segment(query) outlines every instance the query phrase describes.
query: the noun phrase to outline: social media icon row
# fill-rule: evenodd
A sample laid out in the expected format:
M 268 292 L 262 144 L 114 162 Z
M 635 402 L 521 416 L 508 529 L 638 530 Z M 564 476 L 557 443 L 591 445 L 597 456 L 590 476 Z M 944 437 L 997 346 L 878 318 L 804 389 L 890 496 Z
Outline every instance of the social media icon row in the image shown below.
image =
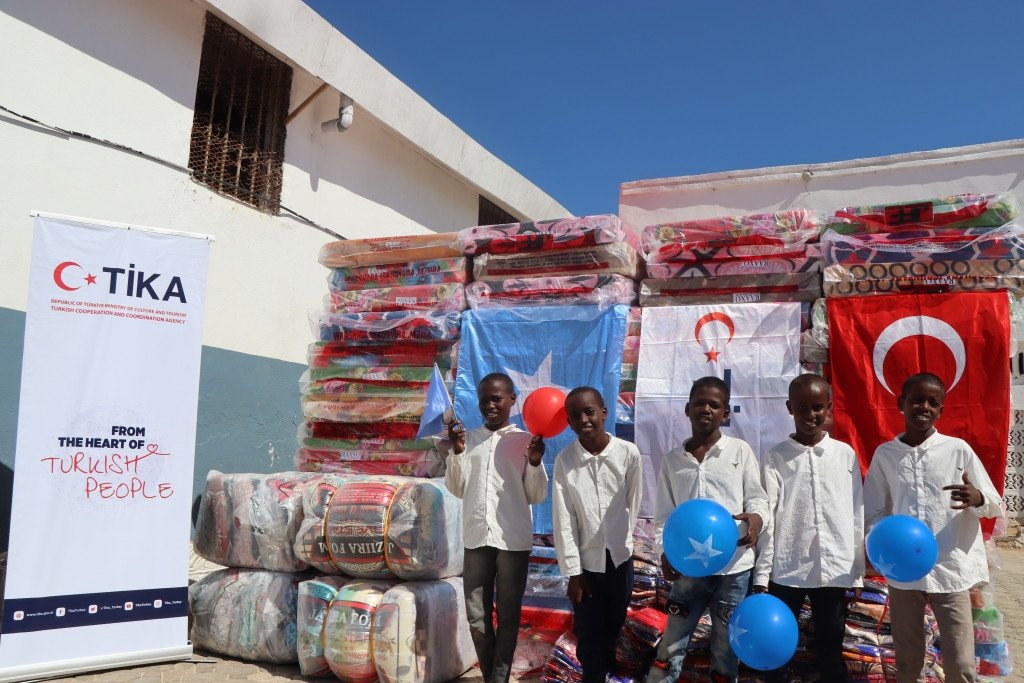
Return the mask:
M 17 610 L 12 615 L 14 621 L 23 621 L 26 613 L 22 610 Z M 55 617 L 64 617 L 66 614 L 66 608 L 62 606 L 55 609 Z M 96 614 L 98 611 L 98 605 L 93 604 L 88 606 L 87 610 L 89 614 Z M 124 603 L 123 608 L 127 611 L 132 611 L 134 608 L 134 603 L 130 601 Z M 157 599 L 153 601 L 153 607 L 158 609 L 163 607 L 163 600 Z

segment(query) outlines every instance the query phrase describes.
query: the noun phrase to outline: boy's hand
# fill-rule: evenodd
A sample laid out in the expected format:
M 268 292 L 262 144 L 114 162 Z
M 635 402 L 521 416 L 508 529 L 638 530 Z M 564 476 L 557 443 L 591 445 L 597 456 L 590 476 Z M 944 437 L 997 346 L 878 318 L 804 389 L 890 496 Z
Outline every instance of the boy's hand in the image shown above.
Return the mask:
M 448 436 L 452 444 L 454 453 L 459 455 L 465 451 L 466 437 L 466 433 L 462 425 L 457 419 L 454 418 L 447 424 Z
M 541 436 L 533 436 L 528 447 L 528 455 L 529 461 L 532 466 L 538 466 L 541 464 L 543 456 L 545 452 L 545 445 Z
M 661 554 L 661 563 L 663 575 L 666 580 L 672 582 L 678 580 L 682 575 L 674 569 L 664 554 Z
M 737 547 L 747 547 L 755 545 L 759 535 L 763 527 L 763 521 L 758 513 L 742 513 L 732 518 L 739 521 L 745 521 L 747 524 L 747 533 L 737 541 Z
M 584 598 L 592 595 L 589 587 L 583 575 L 581 574 L 572 576 L 569 579 L 567 591 L 567 596 L 573 604 L 580 604 Z
M 942 489 L 952 491 L 952 499 L 953 503 L 960 502 L 960 505 L 952 504 L 950 509 L 961 510 L 982 505 L 984 501 L 984 497 L 980 490 L 973 486 L 969 479 L 968 473 L 965 468 L 962 478 L 963 483 L 946 486 Z
M 752 594 L 763 594 L 768 592 L 767 586 L 755 585 L 752 588 Z

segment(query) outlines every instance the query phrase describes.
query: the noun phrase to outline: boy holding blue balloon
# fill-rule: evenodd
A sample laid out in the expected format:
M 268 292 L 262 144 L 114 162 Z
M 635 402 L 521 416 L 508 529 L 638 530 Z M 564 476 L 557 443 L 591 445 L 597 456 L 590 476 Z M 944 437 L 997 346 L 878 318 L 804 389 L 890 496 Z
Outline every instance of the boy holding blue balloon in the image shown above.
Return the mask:
M 680 676 L 690 639 L 705 608 L 709 608 L 712 622 L 711 636 L 712 682 L 737 681 L 738 660 L 729 643 L 729 619 L 734 609 L 747 594 L 754 561 L 754 547 L 768 513 L 767 497 L 762 486 L 756 457 L 747 442 L 721 434 L 721 424 L 729 415 L 730 392 L 727 383 L 716 377 L 704 377 L 694 382 L 684 411 L 690 422 L 693 436 L 664 456 L 659 476 L 655 512 L 656 539 L 665 578 L 673 582 L 668 603 L 668 622 L 646 683 L 675 683 Z M 727 510 L 724 521 L 707 509 L 717 505 L 690 506 L 699 518 L 690 519 L 683 515 L 671 515 L 679 505 L 699 499 L 716 503 Z
M 771 533 L 761 533 L 753 582 L 755 593 L 767 592 L 783 601 L 797 618 L 806 596 L 810 599 L 814 633 L 814 646 L 822 681 L 841 683 L 847 681 L 847 668 L 842 657 L 846 613 L 845 590 L 861 587 L 864 569 L 863 540 L 864 515 L 861 473 L 856 453 L 848 444 L 832 439 L 824 429 L 832 408 L 831 387 L 821 376 L 804 373 L 790 383 L 786 406 L 794 421 L 794 433 L 766 453 L 762 462 L 762 480 L 769 500 Z M 768 672 L 765 683 L 783 683 L 789 680 L 786 668 Z
M 869 534 L 867 541 L 868 554 L 876 568 L 888 579 L 891 617 L 898 683 L 920 682 L 925 653 L 924 610 L 926 602 L 930 603 L 938 624 L 942 646 L 943 666 L 947 683 L 966 683 L 975 681 L 974 639 L 969 591 L 976 584 L 989 581 L 987 563 L 979 520 L 1000 515 L 999 497 L 977 455 L 965 441 L 939 433 L 934 425 L 942 413 L 946 390 L 940 378 L 930 373 L 920 373 L 905 380 L 897 404 L 904 417 L 906 431 L 876 449 L 866 478 L 864 492 L 866 521 L 869 528 L 888 515 L 906 515 L 922 521 L 935 535 L 938 547 L 937 563 L 921 578 L 907 582 L 889 578 L 914 573 L 914 567 L 895 566 L 873 550 L 874 543 L 888 540 L 898 544 L 901 539 L 878 539 Z

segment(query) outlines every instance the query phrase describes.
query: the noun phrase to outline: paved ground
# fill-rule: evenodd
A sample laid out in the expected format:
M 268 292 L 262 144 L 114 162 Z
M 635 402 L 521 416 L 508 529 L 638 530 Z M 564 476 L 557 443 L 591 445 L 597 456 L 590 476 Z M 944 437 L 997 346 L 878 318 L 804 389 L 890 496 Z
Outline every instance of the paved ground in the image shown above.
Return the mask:
M 197 652 L 192 661 L 146 666 L 85 675 L 61 680 L 94 681 L 98 683 L 112 683 L 138 680 L 156 683 L 161 681 L 197 683 L 230 680 L 246 680 L 267 682 L 304 680 L 296 666 L 281 666 L 244 662 Z M 1005 630 L 1011 649 L 1018 658 L 1024 658 L 1024 550 L 1004 548 L 999 551 L 1003 561 L 1003 569 L 994 576 L 997 594 L 997 603 L 1004 615 Z M 461 680 L 480 679 L 478 670 L 474 669 Z M 1024 682 L 1024 675 L 1015 674 L 1006 680 L 1010 682 Z M 1017 671 L 1024 669 L 1024 661 L 1019 661 Z

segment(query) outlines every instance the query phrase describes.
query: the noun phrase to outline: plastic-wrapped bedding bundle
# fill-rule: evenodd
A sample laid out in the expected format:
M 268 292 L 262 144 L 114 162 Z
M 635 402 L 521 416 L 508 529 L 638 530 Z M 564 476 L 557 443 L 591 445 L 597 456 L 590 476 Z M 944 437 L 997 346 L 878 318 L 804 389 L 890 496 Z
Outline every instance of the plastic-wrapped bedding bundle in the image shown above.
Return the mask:
M 421 310 L 439 312 L 459 312 L 466 308 L 464 286 L 460 283 L 448 283 L 436 285 L 420 285 L 366 289 L 332 292 L 324 297 L 324 308 L 335 313 L 347 313 L 406 310 Z
M 246 660 L 285 663 L 295 662 L 297 658 L 297 636 L 296 613 L 299 583 L 303 577 L 297 574 L 250 569 L 228 568 L 213 572 L 189 587 L 189 602 L 192 621 L 191 640 L 196 647 L 212 652 Z
M 573 617 L 572 605 L 566 596 L 564 587 L 559 596 L 526 595 L 523 600 L 518 638 L 512 664 L 512 674 L 518 677 L 539 673 L 543 668 L 553 649 L 555 643 L 562 634 L 571 630 Z
M 341 314 L 315 311 L 310 314 L 311 326 L 316 337 L 321 341 L 345 342 L 349 344 L 376 344 L 392 342 L 432 342 L 457 340 L 459 336 L 461 315 L 455 312 L 439 313 L 420 311 L 394 311 Z
M 559 637 L 554 646 L 550 657 L 545 665 L 542 680 L 548 683 L 580 683 L 582 679 L 582 668 L 576 655 L 576 638 L 570 630 Z
M 441 683 L 455 679 L 476 663 L 475 651 L 466 619 L 462 577 L 431 581 L 421 581 L 397 584 L 385 593 L 372 620 L 372 654 L 377 673 L 382 683 Z
M 349 423 L 311 420 L 306 422 L 298 428 L 300 435 L 308 438 L 337 440 L 342 439 L 379 439 L 383 440 L 396 439 L 410 440 L 415 438 L 419 428 L 418 422 L 347 422 Z
M 1010 193 L 1000 194 L 966 194 L 918 201 L 844 208 L 835 213 L 840 220 L 829 224 L 828 229 L 846 234 L 902 231 L 908 229 L 927 228 L 946 229 L 972 227 L 997 227 L 1012 221 L 1020 215 L 1020 208 L 1014 196 Z
M 870 233 L 846 235 L 830 230 L 822 235 L 821 246 L 825 265 L 836 265 L 922 262 L 929 264 L 936 261 L 950 262 L 979 260 L 984 261 L 1017 260 L 1024 259 L 1024 220 L 993 228 L 973 228 L 910 230 L 896 233 Z
M 325 524 L 327 541 L 333 563 L 344 573 L 361 578 L 389 578 L 394 576 L 387 566 L 385 554 L 385 540 L 388 510 L 398 490 L 404 482 L 399 477 L 381 477 L 372 478 L 362 477 L 352 479 L 345 483 L 334 496 L 328 508 Z
M 374 451 L 422 451 L 432 449 L 438 444 L 434 438 L 416 439 L 387 438 L 382 436 L 355 436 L 347 438 L 324 438 L 313 436 L 313 423 L 302 422 L 299 427 L 297 434 L 298 445 L 312 450 L 357 451 L 367 450 Z M 319 424 L 339 424 L 337 423 L 315 423 Z
M 455 233 L 431 233 L 427 234 L 337 241 L 326 244 L 321 248 L 318 259 L 320 264 L 332 268 L 402 263 L 440 259 L 463 256 L 459 243 L 459 235 Z
M 194 545 L 198 554 L 208 560 L 225 566 L 260 568 L 282 571 L 298 571 L 306 568 L 306 563 L 295 556 L 293 542 L 302 520 L 301 496 L 305 486 L 319 479 L 319 475 L 307 472 L 286 472 L 271 474 L 228 474 L 210 470 L 197 519 Z
M 324 653 L 324 625 L 328 608 L 339 590 L 349 579 L 325 576 L 300 582 L 298 587 L 297 610 L 297 653 L 300 670 L 304 676 L 317 677 L 331 676 L 331 671 Z
M 632 238 L 615 215 L 599 215 L 574 218 L 471 227 L 457 233 L 464 253 L 470 255 L 487 253 L 492 254 L 504 254 L 580 248 L 619 242 L 627 242 Z
M 729 260 L 691 261 L 652 263 L 647 265 L 647 277 L 654 279 L 664 279 L 688 277 L 739 276 L 816 272 L 821 272 L 822 262 L 820 257 L 801 255 L 786 257 L 741 258 Z
M 328 607 L 324 621 L 323 640 L 324 655 L 330 669 L 344 683 L 372 683 L 379 678 L 374 663 L 371 629 L 376 612 L 385 593 L 394 586 L 394 582 L 356 580 L 345 584 L 337 593 Z
M 744 216 L 731 216 L 653 225 L 644 228 L 641 239 L 642 249 L 649 263 L 710 260 L 709 257 L 758 257 L 790 255 L 800 257 L 806 243 L 816 240 L 826 220 L 824 216 L 808 210 L 797 209 L 775 213 Z M 724 254 L 716 250 L 728 250 Z
M 641 287 L 640 299 L 642 306 L 674 306 L 695 304 L 777 302 L 810 302 L 821 297 L 821 281 L 818 273 L 800 273 L 751 276 L 728 276 L 708 278 L 684 278 L 665 280 L 643 280 Z
M 656 654 L 656 650 L 667 623 L 667 614 L 652 607 L 646 607 L 641 609 L 630 609 L 617 643 L 615 674 L 619 680 L 643 681 Z
M 636 300 L 636 282 L 621 275 L 599 275 L 587 274 L 581 275 L 546 277 L 528 277 L 487 282 L 479 281 L 471 283 L 466 289 L 470 306 L 474 309 L 498 307 L 568 305 L 587 305 L 610 306 L 620 304 L 633 305 Z
M 424 400 L 432 368 L 412 368 L 396 366 L 379 368 L 379 372 L 366 373 L 360 378 L 350 378 L 351 370 L 346 368 L 314 368 L 305 371 L 299 381 L 300 394 L 307 396 L 340 395 L 357 395 L 369 398 L 380 397 Z M 385 379 L 367 379 L 366 374 L 373 378 L 380 377 Z M 425 374 L 428 380 L 421 379 Z
M 457 351 L 457 342 L 448 341 L 411 344 L 407 342 L 369 346 L 353 346 L 344 342 L 316 342 L 310 345 L 307 352 L 307 361 L 311 368 L 324 368 L 328 367 L 343 368 L 365 373 L 366 370 L 377 371 L 383 367 L 397 366 L 424 367 L 430 368 L 436 363 L 443 372 L 456 367 Z
M 434 477 L 443 476 L 445 468 L 443 457 L 434 449 L 401 451 L 387 451 L 362 449 L 348 450 L 299 448 L 296 454 L 295 463 L 296 468 L 302 471 L 329 473 L 348 476 L 369 475 L 395 475 L 417 477 Z
M 957 260 L 959 261 L 905 262 L 877 263 L 868 265 L 830 265 L 824 270 L 823 286 L 826 297 L 851 296 L 891 293 L 937 293 L 955 291 L 987 291 L 1002 289 L 1019 294 L 1024 294 L 1024 261 L 1016 260 L 981 261 Z
M 323 521 L 330 502 L 338 489 L 344 482 L 344 478 L 336 475 L 324 475 L 313 485 L 306 486 L 302 493 L 302 502 L 303 518 L 293 544 L 296 557 L 313 568 L 328 574 L 337 573 L 338 569 L 331 559 L 326 540 L 325 529 Z
M 639 254 L 631 245 L 623 242 L 590 247 L 533 253 L 496 255 L 484 254 L 475 257 L 473 264 L 474 280 L 498 280 L 542 274 L 548 276 L 569 275 L 583 272 L 621 275 L 633 279 L 638 278 L 640 261 Z
M 341 422 L 380 422 L 385 421 L 419 423 L 424 407 L 424 400 L 422 396 L 387 396 L 383 395 L 369 396 L 354 394 L 327 394 L 315 396 L 302 396 L 301 403 L 303 415 L 309 420 L 323 420 Z
M 468 281 L 469 267 L 469 258 L 457 257 L 398 263 L 391 263 L 369 266 L 353 266 L 333 268 L 329 276 L 329 288 L 331 292 L 383 287 L 398 287 L 418 285 L 437 285 L 447 283 L 464 283 Z

